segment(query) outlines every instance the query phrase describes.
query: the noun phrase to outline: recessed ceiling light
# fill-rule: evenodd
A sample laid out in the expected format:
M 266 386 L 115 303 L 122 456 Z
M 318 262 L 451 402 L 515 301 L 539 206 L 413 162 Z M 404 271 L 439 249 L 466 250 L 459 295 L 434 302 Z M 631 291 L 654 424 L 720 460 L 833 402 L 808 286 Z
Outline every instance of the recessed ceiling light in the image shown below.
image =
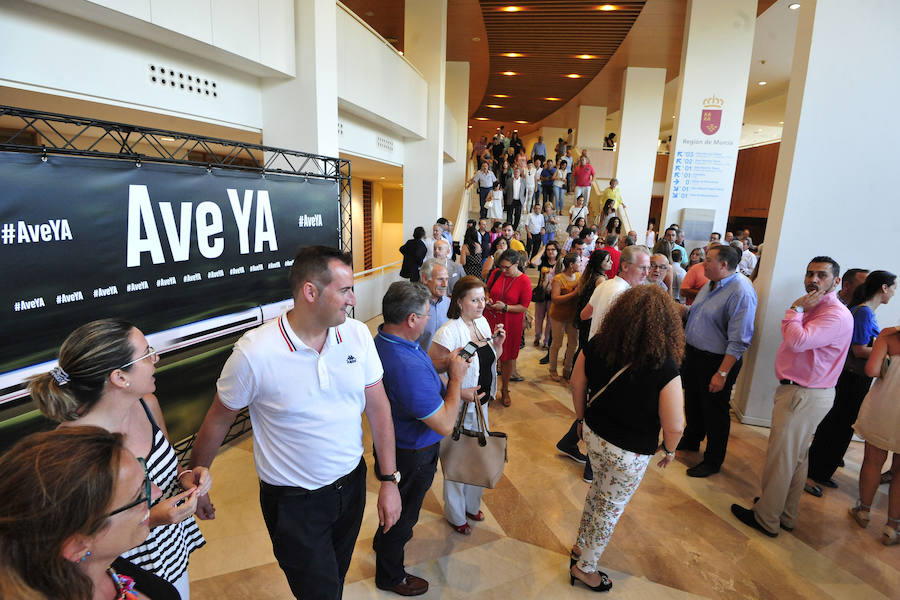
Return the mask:
M 767 81 L 760 81 L 759 80 L 758 85 L 763 86 L 767 85 Z
M 500 10 L 504 12 L 518 12 L 524 10 L 522 7 L 516 6 L 507 6 L 500 9 Z
M 516 120 L 515 123 L 522 124 L 526 124 L 529 122 L 522 120 Z
M 468 128 L 472 128 L 472 125 L 468 125 Z
M 487 108 L 498 109 L 503 108 L 503 106 L 494 104 L 490 104 L 492 105 L 486 105 Z
M 508 98 L 511 96 L 504 94 L 493 94 L 490 96 L 497 98 Z
M 381 176 L 380 179 L 383 180 L 387 178 L 385 176 Z
M 515 58 L 516 57 L 521 57 L 525 56 L 524 54 L 512 52 L 508 52 L 510 53 L 502 53 L 501 55 L 505 57 Z
M 791 10 L 796 10 L 800 8 L 800 3 L 796 3 L 796 2 L 788 5 L 788 8 Z
M 514 76 L 518 74 L 517 72 L 507 71 L 506 72 L 502 72 L 501 74 L 507 76 Z
M 561 101 L 562 99 L 563 98 L 555 97 L 545 97 L 544 100 L 556 102 L 557 101 Z
M 404 51 L 400 50 L 399 49 L 398 54 L 402 56 L 404 55 Z
M 582 54 L 580 55 L 576 55 L 576 58 L 584 60 L 599 58 L 595 55 L 586 54 Z
M 779 121 L 779 125 L 783 125 L 784 123 L 783 121 Z
M 573 73 L 565 75 L 568 78 L 576 79 L 582 77 L 582 75 L 574 73 Z
M 476 117 L 475 120 L 484 121 L 490 120 L 488 118 L 482 117 Z
M 167 141 L 170 142 L 175 141 L 175 138 L 173 137 L 163 136 L 159 138 L 163 141 Z
M 676 115 L 673 114 L 672 117 L 673 119 L 676 118 Z
M 597 9 L 603 11 L 613 11 L 618 9 L 615 5 L 605 4 L 604 5 L 598 6 Z
M 479 37 L 473 37 L 472 40 L 474 42 L 480 42 L 481 40 L 481 38 Z

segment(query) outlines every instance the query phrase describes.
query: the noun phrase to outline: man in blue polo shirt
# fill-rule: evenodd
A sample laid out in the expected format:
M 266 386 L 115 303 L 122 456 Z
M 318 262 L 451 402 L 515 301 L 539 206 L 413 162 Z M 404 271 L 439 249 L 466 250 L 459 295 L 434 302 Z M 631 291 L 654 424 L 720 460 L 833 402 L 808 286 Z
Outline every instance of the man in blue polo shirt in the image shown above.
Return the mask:
M 383 383 L 390 402 L 396 442 L 396 456 L 402 511 L 396 523 L 386 533 L 379 527 L 372 542 L 376 555 L 375 587 L 408 596 L 424 594 L 428 589 L 428 581 L 404 572 L 404 547 L 412 535 L 424 497 L 432 484 L 438 461 L 440 440 L 452 432 L 460 407 L 461 383 L 469 364 L 455 350 L 448 366 L 449 380 L 445 388 L 429 357 L 416 340 L 420 337 L 431 314 L 430 291 L 423 284 L 401 281 L 391 284 L 383 299 L 384 322 L 375 338 L 375 345 L 384 369 Z M 379 477 L 383 477 L 376 454 L 375 469 Z

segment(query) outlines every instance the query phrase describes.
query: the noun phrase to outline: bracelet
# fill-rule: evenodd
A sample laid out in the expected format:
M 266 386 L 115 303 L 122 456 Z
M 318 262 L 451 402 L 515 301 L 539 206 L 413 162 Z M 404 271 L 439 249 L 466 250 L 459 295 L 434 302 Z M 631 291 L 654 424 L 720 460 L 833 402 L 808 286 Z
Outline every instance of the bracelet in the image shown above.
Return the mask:
M 508 312 L 508 309 L 509 305 L 505 303 L 504 304 L 503 312 Z
M 663 450 L 666 455 L 669 456 L 674 456 L 676 452 L 672 451 L 671 452 L 665 447 L 664 443 L 661 443 L 660 446 Z
M 192 473 L 192 469 L 187 469 L 178 474 L 176 478 L 178 480 L 179 484 L 180 486 L 181 484 L 180 479 L 183 475 L 188 473 Z

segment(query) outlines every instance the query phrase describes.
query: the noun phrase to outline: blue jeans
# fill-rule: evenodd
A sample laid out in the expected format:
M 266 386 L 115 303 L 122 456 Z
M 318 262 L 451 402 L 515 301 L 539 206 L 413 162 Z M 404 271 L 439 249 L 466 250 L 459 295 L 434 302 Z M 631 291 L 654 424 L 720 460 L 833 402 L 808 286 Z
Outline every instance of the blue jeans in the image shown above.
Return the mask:
M 558 213 L 563 210 L 564 198 L 564 188 L 554 186 L 553 189 L 556 201 L 556 209 Z

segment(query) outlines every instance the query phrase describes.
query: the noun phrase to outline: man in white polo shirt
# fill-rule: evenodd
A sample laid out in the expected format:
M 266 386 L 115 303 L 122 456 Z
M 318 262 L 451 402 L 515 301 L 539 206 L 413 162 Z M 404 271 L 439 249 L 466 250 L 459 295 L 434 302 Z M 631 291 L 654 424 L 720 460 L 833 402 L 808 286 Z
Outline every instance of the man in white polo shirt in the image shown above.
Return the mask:
M 366 493 L 363 454 L 361 412 L 366 411 L 384 477 L 378 497 L 379 522 L 386 532 L 396 521 L 401 511 L 395 456 L 395 442 L 390 407 L 382 382 L 382 366 L 367 326 L 346 316 L 346 308 L 355 304 L 350 254 L 316 245 L 299 250 L 289 275 L 295 307 L 280 317 L 242 335 L 227 362 L 217 383 L 217 394 L 198 433 L 192 452 L 191 464 L 209 466 L 238 411 L 248 406 L 253 430 L 255 464 L 260 481 L 260 503 L 276 557 L 296 598 L 339 599 L 362 520 Z M 207 499 L 197 510 L 202 519 L 215 516 Z

